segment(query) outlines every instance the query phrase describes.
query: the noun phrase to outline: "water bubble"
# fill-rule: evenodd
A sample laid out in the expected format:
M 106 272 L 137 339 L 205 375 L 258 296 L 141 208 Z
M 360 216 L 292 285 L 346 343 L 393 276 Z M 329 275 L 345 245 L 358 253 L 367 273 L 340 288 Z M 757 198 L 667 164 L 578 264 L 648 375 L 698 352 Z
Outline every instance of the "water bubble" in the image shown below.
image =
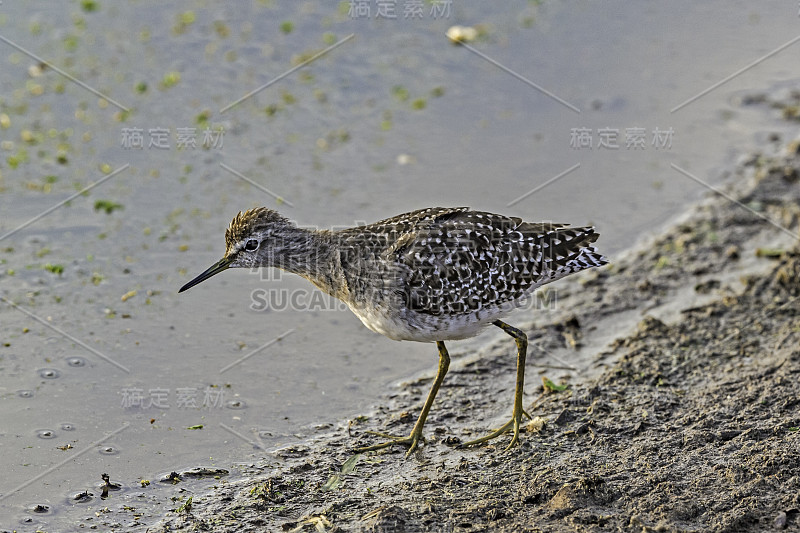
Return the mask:
M 55 379 L 60 377 L 61 373 L 55 369 L 45 368 L 38 371 L 40 377 L 47 379 Z
M 74 367 L 82 367 L 86 365 L 86 360 L 81 357 L 75 356 L 73 357 L 69 357 L 66 361 L 69 366 Z
M 38 438 L 47 439 L 51 439 L 56 437 L 56 435 L 55 431 L 48 429 L 41 429 L 36 431 L 36 434 Z
M 247 407 L 246 403 L 242 400 L 231 400 L 227 402 L 226 403 L 226 407 L 230 409 L 234 409 L 236 410 L 243 409 Z
M 17 391 L 17 395 L 22 398 L 33 398 L 34 396 L 34 391 L 25 389 L 23 390 L 19 390 Z
M 120 452 L 117 449 L 111 446 L 106 446 L 101 448 L 100 448 L 99 452 L 102 454 L 107 455 L 116 455 Z
M 74 424 L 68 423 L 65 423 L 61 424 L 61 429 L 65 431 L 73 431 L 75 428 Z

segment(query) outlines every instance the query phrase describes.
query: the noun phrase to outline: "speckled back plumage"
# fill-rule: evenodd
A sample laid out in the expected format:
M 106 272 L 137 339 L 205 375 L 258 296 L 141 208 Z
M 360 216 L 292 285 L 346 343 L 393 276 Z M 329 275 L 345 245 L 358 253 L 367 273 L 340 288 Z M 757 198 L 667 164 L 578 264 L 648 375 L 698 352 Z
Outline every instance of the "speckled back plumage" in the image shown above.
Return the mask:
M 420 329 L 440 329 L 452 322 L 486 322 L 513 309 L 516 303 L 540 286 L 575 272 L 608 263 L 591 244 L 599 237 L 592 227 L 571 228 L 561 224 L 529 223 L 517 218 L 460 208 L 425 208 L 364 226 L 336 232 L 335 239 L 340 250 L 346 250 L 342 256 L 343 271 L 352 295 L 356 295 L 350 307 L 365 321 L 364 312 L 353 307 L 403 307 L 403 321 Z M 465 327 L 464 336 L 472 335 L 472 327 Z

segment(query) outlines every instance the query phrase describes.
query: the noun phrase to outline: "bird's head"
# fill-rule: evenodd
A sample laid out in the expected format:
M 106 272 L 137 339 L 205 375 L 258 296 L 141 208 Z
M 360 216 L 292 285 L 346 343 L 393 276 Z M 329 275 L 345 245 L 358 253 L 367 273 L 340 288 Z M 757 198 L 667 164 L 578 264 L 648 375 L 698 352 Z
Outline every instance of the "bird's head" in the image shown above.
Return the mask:
M 178 292 L 182 292 L 229 268 L 251 268 L 261 266 L 281 266 L 276 263 L 275 257 L 281 253 L 285 246 L 283 242 L 296 226 L 287 219 L 274 210 L 265 207 L 261 207 L 238 213 L 234 218 L 225 232 L 226 252 L 222 259 L 182 287 Z

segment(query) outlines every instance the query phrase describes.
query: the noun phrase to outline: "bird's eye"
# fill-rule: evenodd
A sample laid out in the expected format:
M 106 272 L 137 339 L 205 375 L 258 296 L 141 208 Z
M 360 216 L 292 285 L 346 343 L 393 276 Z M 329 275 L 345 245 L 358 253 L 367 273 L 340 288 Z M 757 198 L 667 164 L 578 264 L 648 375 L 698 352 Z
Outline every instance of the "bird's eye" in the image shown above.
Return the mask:
M 246 241 L 245 248 L 244 246 L 245 251 L 252 252 L 258 249 L 259 245 L 258 241 L 254 239 L 253 239 Z

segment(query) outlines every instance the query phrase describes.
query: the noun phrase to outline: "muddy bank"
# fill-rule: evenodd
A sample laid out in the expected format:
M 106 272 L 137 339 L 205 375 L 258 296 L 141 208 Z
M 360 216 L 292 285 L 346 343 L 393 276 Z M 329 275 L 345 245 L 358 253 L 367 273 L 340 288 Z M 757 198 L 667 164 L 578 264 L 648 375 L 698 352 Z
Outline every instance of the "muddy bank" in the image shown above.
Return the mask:
M 455 449 L 456 443 L 481 435 L 510 413 L 514 370 L 513 343 L 501 335 L 478 355 L 455 360 L 427 422 L 425 444 L 407 461 L 401 448 L 354 456 L 353 447 L 374 442 L 373 430 L 405 435 L 410 430 L 428 390 L 432 374 L 388 391 L 379 410 L 295 446 L 273 452 L 260 464 L 249 466 L 247 479 L 220 482 L 210 494 L 194 494 L 191 504 L 171 513 L 153 531 L 605 531 L 609 530 L 688 531 L 800 530 L 800 255 L 797 238 L 800 209 L 799 144 L 794 142 L 774 156 L 754 155 L 736 167 L 738 189 L 712 196 L 672 229 L 608 267 L 567 284 L 559 294 L 559 312 L 525 325 L 533 346 L 528 370 L 526 408 L 533 417 L 518 447 L 505 452 L 506 438 L 475 450 Z M 566 389 L 544 393 L 535 364 L 539 351 L 585 352 L 588 346 L 593 356 L 582 372 L 545 368 L 543 373 Z M 607 325 L 630 323 L 629 334 L 605 343 Z

